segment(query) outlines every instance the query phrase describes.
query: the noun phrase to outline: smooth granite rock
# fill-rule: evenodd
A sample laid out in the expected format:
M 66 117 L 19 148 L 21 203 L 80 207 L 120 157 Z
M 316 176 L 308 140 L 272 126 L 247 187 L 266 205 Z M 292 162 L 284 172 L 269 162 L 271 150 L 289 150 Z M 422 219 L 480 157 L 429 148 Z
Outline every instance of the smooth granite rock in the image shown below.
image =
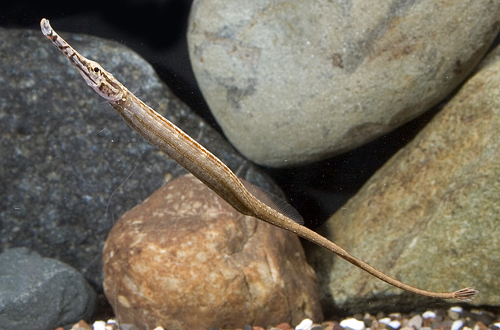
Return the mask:
M 274 0 L 245 1 L 195 0 L 191 10 L 188 37 L 190 58 L 198 83 L 214 115 L 228 138 L 237 149 L 254 162 L 268 166 L 281 167 L 307 163 L 332 156 L 357 147 L 405 123 L 427 110 L 447 95 L 465 78 L 487 49 L 500 28 L 500 0 L 476 0 L 369 1 L 363 0 L 331 1 Z
M 120 323 L 132 324 L 142 329 L 152 329 L 160 325 L 170 330 L 193 329 L 241 329 L 248 325 L 265 327 L 285 322 L 295 325 L 308 317 L 320 323 L 322 315 L 315 273 L 305 260 L 304 252 L 297 236 L 289 232 L 238 212 L 189 173 L 160 188 L 141 204 L 126 213 L 120 218 L 111 231 L 104 248 L 104 290 Z
M 78 72 L 51 42 L 38 31 L 0 29 L 0 56 L 2 61 L 0 75 L 0 249 L 18 246 L 26 246 L 42 255 L 60 260 L 80 270 L 98 289 L 102 284 L 101 253 L 106 236 L 117 218 L 127 210 L 139 203 L 163 184 L 186 172 L 180 166 L 150 145 L 127 125 L 110 105 L 87 86 Z M 185 105 L 179 101 L 159 79 L 150 65 L 129 49 L 118 43 L 84 35 L 77 35 L 60 32 L 81 53 L 99 62 L 142 99 L 208 148 L 246 180 L 279 194 L 268 178 L 239 155 L 215 130 L 208 126 Z
M 348 203 L 330 218 L 323 228 L 322 233 L 356 256 L 405 283 L 431 291 L 450 292 L 465 287 L 472 287 L 480 291 L 472 305 L 500 305 L 500 288 L 498 284 L 500 267 L 500 207 L 500 47 L 494 51 L 439 114 L 418 134 L 416 138 L 387 162 Z M 399 310 L 408 307 L 429 306 L 430 301 L 394 288 L 337 258 L 333 258 L 322 250 L 314 249 L 310 259 L 318 272 L 324 303 L 353 312 L 363 308 L 382 309 L 397 305 Z
M 78 271 L 63 263 L 49 258 L 43 258 L 38 254 L 25 248 L 6 249 L 0 256 L 0 330 L 18 330 L 22 329 L 39 330 L 55 329 L 56 327 L 71 324 L 83 319 L 89 319 L 94 310 L 96 296 L 93 290 Z

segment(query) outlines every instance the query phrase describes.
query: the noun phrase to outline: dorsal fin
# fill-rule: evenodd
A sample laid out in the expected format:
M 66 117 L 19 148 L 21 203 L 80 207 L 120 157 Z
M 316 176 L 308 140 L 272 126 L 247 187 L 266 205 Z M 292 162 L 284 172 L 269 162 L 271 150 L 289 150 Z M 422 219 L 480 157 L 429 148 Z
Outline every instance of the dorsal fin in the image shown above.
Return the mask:
M 287 202 L 280 197 L 274 194 L 252 184 L 244 180 L 241 180 L 246 189 L 259 200 L 268 206 L 274 209 L 280 213 L 284 215 L 300 225 L 304 225 L 304 220 L 297 210 L 294 208 Z

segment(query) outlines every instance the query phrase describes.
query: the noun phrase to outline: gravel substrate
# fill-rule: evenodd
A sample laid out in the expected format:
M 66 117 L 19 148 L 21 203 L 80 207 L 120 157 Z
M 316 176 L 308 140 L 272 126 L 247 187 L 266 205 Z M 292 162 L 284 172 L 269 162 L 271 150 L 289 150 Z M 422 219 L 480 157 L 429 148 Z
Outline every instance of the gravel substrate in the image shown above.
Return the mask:
M 495 312 L 484 309 L 473 309 L 467 310 L 457 306 L 447 309 L 440 309 L 430 310 L 420 313 L 412 313 L 408 314 L 396 313 L 387 314 L 381 313 L 374 315 L 368 313 L 364 314 L 358 314 L 342 319 L 330 321 L 326 321 L 320 324 L 315 324 L 309 319 L 304 320 L 294 328 L 287 323 L 282 323 L 267 329 L 268 330 L 378 330 L 500 330 L 500 317 L 498 308 Z M 134 326 L 128 325 L 118 325 L 113 319 L 106 322 L 102 321 L 95 321 L 92 326 L 82 321 L 74 325 L 70 330 L 140 330 Z M 247 325 L 243 330 L 266 330 L 264 328 Z M 154 330 L 168 330 L 159 327 Z M 55 330 L 63 330 L 63 328 L 59 328 Z

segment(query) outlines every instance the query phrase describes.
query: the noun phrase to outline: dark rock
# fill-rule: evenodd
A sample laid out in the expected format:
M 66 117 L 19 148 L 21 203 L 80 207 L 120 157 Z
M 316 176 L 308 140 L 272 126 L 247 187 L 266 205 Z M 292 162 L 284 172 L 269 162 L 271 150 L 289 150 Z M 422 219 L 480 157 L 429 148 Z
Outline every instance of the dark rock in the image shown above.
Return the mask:
M 0 54 L 2 61 L 0 68 L 0 182 L 0 250 L 11 247 L 26 246 L 44 256 L 60 260 L 78 269 L 99 289 L 102 281 L 101 252 L 105 239 L 113 224 L 120 215 L 143 200 L 165 182 L 186 172 L 179 165 L 154 148 L 128 127 L 111 106 L 86 85 L 78 72 L 60 52 L 40 31 L 0 29 Z M 159 79 L 149 64 L 129 49 L 118 43 L 89 36 L 61 33 L 63 37 L 85 56 L 95 59 L 145 101 L 203 144 L 245 179 L 268 190 L 279 193 L 266 177 L 237 153 L 215 130 L 209 127 L 186 106 L 177 99 Z
M 59 261 L 48 258 L 42 258 L 37 252 L 32 252 L 25 248 L 6 249 L 0 256 L 0 329 L 5 330 L 18 330 L 22 329 L 39 330 L 53 329 L 57 327 L 74 323 L 81 319 L 88 319 L 93 313 L 96 297 L 93 290 L 78 271 Z

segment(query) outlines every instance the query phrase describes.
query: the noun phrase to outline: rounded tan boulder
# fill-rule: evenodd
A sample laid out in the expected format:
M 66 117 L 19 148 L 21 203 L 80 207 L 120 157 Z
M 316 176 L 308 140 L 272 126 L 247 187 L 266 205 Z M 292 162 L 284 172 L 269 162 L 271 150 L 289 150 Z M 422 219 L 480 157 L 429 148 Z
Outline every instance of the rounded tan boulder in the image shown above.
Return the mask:
M 315 273 L 307 263 L 298 236 L 251 217 L 241 215 L 192 175 L 185 175 L 160 188 L 142 203 L 126 213 L 120 218 L 111 231 L 104 247 L 104 287 L 107 298 L 112 305 L 119 322 L 134 325 L 142 329 L 152 329 L 160 325 L 167 329 L 243 328 L 246 324 L 264 326 L 286 322 L 296 324 L 307 317 L 319 322 L 322 318 Z
M 246 1 L 195 0 L 192 7 L 188 35 L 190 58 L 200 88 L 212 112 L 231 143 L 248 158 L 262 165 L 280 167 L 308 163 L 338 154 L 362 145 L 418 116 L 445 97 L 464 79 L 481 58 L 498 32 L 500 16 L 500 0 L 424 0 L 420 1 L 384 0 L 321 1 L 279 0 Z
M 330 218 L 322 227 L 323 234 L 366 262 L 403 282 L 423 289 L 440 292 L 451 292 L 466 287 L 472 287 L 480 292 L 470 304 L 500 306 L 500 289 L 498 278 L 500 271 L 500 225 L 500 46 L 495 49 L 480 65 L 478 72 L 464 84 L 460 90 L 419 134 L 374 174 L 361 190 Z M 325 303 L 356 313 L 365 307 L 374 310 L 383 310 L 398 306 L 398 310 L 420 307 L 426 308 L 437 301 L 402 292 L 315 247 L 310 256 L 318 271 Z

